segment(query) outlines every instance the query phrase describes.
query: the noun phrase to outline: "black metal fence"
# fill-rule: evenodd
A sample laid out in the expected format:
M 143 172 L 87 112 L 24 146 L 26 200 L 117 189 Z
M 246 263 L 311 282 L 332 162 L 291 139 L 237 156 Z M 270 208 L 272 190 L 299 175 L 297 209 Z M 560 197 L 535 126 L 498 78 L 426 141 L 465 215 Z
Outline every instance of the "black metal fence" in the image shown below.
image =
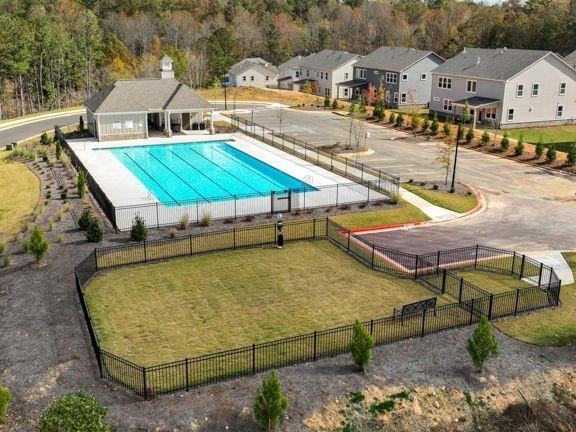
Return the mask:
M 363 326 L 374 336 L 376 346 L 473 324 L 483 315 L 493 319 L 555 306 L 559 304 L 561 282 L 552 269 L 525 256 L 508 251 L 481 246 L 475 246 L 420 256 L 391 250 L 370 243 L 329 219 L 325 218 L 284 223 L 283 233 L 285 241 L 327 239 L 370 268 L 403 277 L 413 278 L 435 293 L 451 296 L 456 302 L 442 306 L 423 309 L 419 312 L 403 316 L 395 314 L 362 322 Z M 144 398 L 175 391 L 184 390 L 219 381 L 252 374 L 269 369 L 310 361 L 347 352 L 353 329 L 352 324 L 226 351 L 149 367 L 137 365 L 101 348 L 82 292 L 92 276 L 102 269 L 211 252 L 272 245 L 276 243 L 276 224 L 266 224 L 197 235 L 96 249 L 75 268 L 77 289 L 101 376 L 106 378 Z M 499 294 L 493 294 L 459 277 L 452 270 L 479 269 L 508 273 L 513 276 L 534 281 L 536 285 Z

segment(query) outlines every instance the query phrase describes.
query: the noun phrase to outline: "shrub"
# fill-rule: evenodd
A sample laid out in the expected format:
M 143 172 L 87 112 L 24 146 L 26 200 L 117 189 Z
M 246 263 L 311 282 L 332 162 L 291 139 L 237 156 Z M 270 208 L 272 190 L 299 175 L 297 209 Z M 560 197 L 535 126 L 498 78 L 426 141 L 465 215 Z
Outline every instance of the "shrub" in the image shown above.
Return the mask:
M 82 114 L 79 119 L 79 124 L 78 128 L 80 132 L 83 132 L 84 128 L 84 120 Z
M 522 134 L 519 138 L 519 139 L 514 151 L 515 156 L 522 156 L 524 152 L 525 148 L 525 145 L 523 141 L 523 137 Z
M 57 235 L 57 239 L 56 240 L 58 244 L 59 242 L 59 244 L 63 242 L 63 238 L 64 240 L 63 233 L 62 235 L 61 233 Z
M 205 214 L 201 217 L 201 221 L 200 225 L 203 226 L 208 226 L 212 225 L 212 221 L 211 216 L 210 214 Z
M 143 218 L 137 215 L 134 219 L 131 229 L 130 235 L 130 239 L 134 241 L 145 241 L 148 235 L 148 231 L 145 222 Z
M 353 335 L 349 346 L 355 365 L 364 373 L 371 357 L 372 349 L 374 345 L 374 339 L 366 329 L 357 321 L 356 321 L 353 328 Z
M 287 396 L 283 394 L 280 381 L 275 372 L 273 371 L 264 378 L 261 387 L 257 390 L 253 406 L 253 411 L 254 419 L 258 426 L 268 431 L 271 431 L 280 424 L 282 416 L 288 405 L 288 400 Z
M 404 116 L 402 114 L 398 114 L 396 117 L 396 119 L 395 123 L 398 127 L 402 127 L 404 124 Z
M 45 145 L 46 145 L 50 144 L 51 140 L 46 131 L 43 131 L 40 138 L 40 144 Z
M 436 184 L 435 183 L 432 187 L 433 190 L 438 190 L 439 188 L 440 187 Z
M 481 142 L 483 145 L 487 145 L 488 144 L 490 140 L 490 136 L 488 132 L 486 131 L 484 131 L 481 138 Z
M 9 389 L 5 387 L 1 386 L 0 387 L 0 422 L 3 421 L 7 414 L 11 398 L 11 395 Z
M 105 421 L 108 410 L 105 406 L 99 404 L 95 398 L 84 390 L 80 390 L 79 392 L 71 394 L 65 394 L 59 399 L 51 403 L 50 407 L 40 418 L 39 432 L 87 431 L 96 432 L 108 432 L 112 429 Z
M 557 158 L 557 152 L 555 148 L 553 147 L 549 147 L 546 154 L 546 159 L 548 163 L 553 163 Z
M 48 223 L 48 229 L 49 231 L 53 231 L 54 229 L 54 220 L 51 218 L 49 218 Z
M 56 212 L 55 219 L 58 222 L 62 221 L 63 217 L 63 212 L 61 208 L 58 208 Z
M 474 132 L 472 128 L 469 128 L 466 133 L 465 138 L 465 140 L 467 144 L 471 144 L 474 138 Z
M 181 217 L 179 224 L 179 228 L 180 230 L 184 230 L 188 227 L 189 223 L 189 215 L 190 214 L 186 213 Z
M 11 262 L 11 258 L 10 255 L 5 255 L 3 258 L 2 266 L 5 268 L 9 266 Z
M 60 141 L 61 140 L 56 140 L 55 143 L 55 153 L 57 160 L 60 160 L 62 155 L 62 147 Z
M 393 112 L 390 114 L 389 121 L 391 124 L 395 124 L 396 120 L 396 114 Z
M 502 139 L 501 138 L 500 147 L 502 151 L 506 151 L 509 147 L 510 141 L 509 142 L 508 132 L 505 132 Z
M 498 356 L 499 352 L 499 346 L 497 341 L 492 332 L 491 325 L 487 317 L 483 315 L 472 335 L 467 341 L 467 350 L 474 364 L 479 372 L 482 373 L 485 361 L 489 358 Z
M 535 152 L 538 157 L 540 157 L 543 155 L 545 147 L 544 143 L 543 142 L 541 137 L 535 147 Z
M 175 238 L 177 235 L 177 230 L 175 228 L 171 228 L 169 232 L 169 237 L 171 238 Z
M 334 99 L 332 103 L 332 109 L 336 110 L 340 107 L 339 106 L 337 99 Z
M 463 126 L 461 125 L 460 125 L 457 130 L 457 137 L 458 141 L 460 141 L 464 140 L 465 134 L 465 130 Z
M 431 130 L 432 135 L 436 136 L 438 134 L 439 130 L 439 122 L 436 114 L 435 114 L 430 128 Z
M 4 242 L 5 241 L 0 240 L 0 254 L 2 254 L 5 250 L 6 246 Z
M 20 228 L 21 232 L 27 232 L 29 229 L 30 222 L 28 220 L 24 220 L 23 222 L 22 220 L 21 226 Z
M 452 134 L 451 121 L 449 117 L 445 122 L 443 128 L 444 135 L 449 138 Z
M 87 241 L 92 243 L 96 243 L 101 241 L 103 237 L 103 230 L 97 218 L 91 218 L 86 228 L 86 237 Z
M 422 123 L 422 132 L 427 133 L 427 132 L 430 128 L 430 120 L 427 118 L 429 117 L 425 117 Z
M 569 149 L 567 155 L 567 164 L 570 166 L 574 166 L 576 163 L 576 145 L 574 144 L 572 144 Z
M 78 195 L 83 198 L 86 194 L 87 190 L 86 175 L 84 171 L 80 170 L 78 174 L 77 183 L 77 187 Z
M 93 216 L 92 212 L 90 208 L 85 208 L 80 217 L 78 220 L 78 224 L 80 229 L 84 231 L 86 231 L 87 228 L 93 218 Z
M 413 130 L 417 130 L 420 126 L 421 122 L 421 118 L 420 117 L 418 114 L 414 113 L 411 117 L 411 127 Z
M 330 108 L 331 104 L 330 98 L 327 95 L 324 99 L 324 107 L 326 108 Z
M 28 251 L 35 257 L 36 261 L 40 261 L 44 257 L 50 246 L 49 242 L 46 238 L 43 231 L 39 227 L 35 227 L 32 233 L 28 242 Z

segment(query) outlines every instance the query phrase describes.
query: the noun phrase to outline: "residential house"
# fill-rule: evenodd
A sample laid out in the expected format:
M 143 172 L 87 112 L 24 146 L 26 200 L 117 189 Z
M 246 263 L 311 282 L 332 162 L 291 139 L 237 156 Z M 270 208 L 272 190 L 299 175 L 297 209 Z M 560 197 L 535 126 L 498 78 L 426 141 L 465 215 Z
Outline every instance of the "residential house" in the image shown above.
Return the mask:
M 412 48 L 383 46 L 354 63 L 354 73 L 350 80 L 338 84 L 339 89 L 337 97 L 343 99 L 354 99 L 360 96 L 364 90 L 371 84 L 377 89 L 384 87 L 386 105 L 397 108 L 404 106 L 427 106 L 430 100 L 431 88 L 431 71 L 444 62 L 443 58 L 431 51 L 425 51 Z
M 300 73 L 302 61 L 305 57 L 299 55 L 294 57 L 286 62 L 279 65 L 278 68 L 278 86 L 280 89 L 293 90 L 293 82 L 300 80 Z
M 98 141 L 147 138 L 156 131 L 171 137 L 173 132 L 180 133 L 191 131 L 204 134 L 209 119 L 209 129 L 213 134 L 213 124 L 212 119 L 213 107 L 194 91 L 174 78 L 171 59 L 166 56 L 161 60 L 160 77 L 152 79 L 135 79 L 119 80 L 86 101 L 87 128 Z
M 302 59 L 300 69 L 300 79 L 292 83 L 294 91 L 302 91 L 306 87 L 308 83 L 315 89 L 315 94 L 327 97 L 337 97 L 337 84 L 342 81 L 349 80 L 352 76 L 354 64 L 361 56 L 343 51 L 327 50 L 323 50 L 318 53 L 309 56 Z
M 576 69 L 576 50 L 575 50 L 564 58 L 564 60 L 574 68 Z
M 479 121 L 492 127 L 504 129 L 562 124 L 573 122 L 576 116 L 576 70 L 572 68 L 558 55 L 549 51 L 510 49 L 503 48 L 498 49 L 465 48 L 463 51 L 441 65 L 432 72 L 433 82 L 430 112 L 443 116 L 460 116 L 467 105 L 474 125 Z
M 261 88 L 276 87 L 278 83 L 278 68 L 261 58 L 257 57 L 258 58 L 247 58 L 237 63 L 231 67 L 228 76 L 228 85 L 231 85 L 239 87 L 256 87 Z

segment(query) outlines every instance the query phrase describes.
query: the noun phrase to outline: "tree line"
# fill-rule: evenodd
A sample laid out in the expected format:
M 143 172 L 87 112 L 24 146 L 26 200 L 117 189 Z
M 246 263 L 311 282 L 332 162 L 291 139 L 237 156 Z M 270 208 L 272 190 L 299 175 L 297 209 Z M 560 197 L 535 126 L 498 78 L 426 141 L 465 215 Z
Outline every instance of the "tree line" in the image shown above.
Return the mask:
M 552 50 L 564 55 L 576 49 L 576 0 L 511 0 L 502 4 L 490 5 L 467 0 L 344 0 L 157 0 L 0 0 L 0 119 L 46 110 L 62 108 L 81 103 L 101 88 L 123 78 L 157 76 L 158 58 L 165 53 L 173 58 L 177 78 L 194 87 L 208 86 L 218 82 L 231 65 L 244 57 L 261 56 L 276 65 L 298 54 L 309 54 L 326 48 L 366 54 L 383 45 L 400 45 L 433 50 L 448 59 L 465 47 L 502 47 Z

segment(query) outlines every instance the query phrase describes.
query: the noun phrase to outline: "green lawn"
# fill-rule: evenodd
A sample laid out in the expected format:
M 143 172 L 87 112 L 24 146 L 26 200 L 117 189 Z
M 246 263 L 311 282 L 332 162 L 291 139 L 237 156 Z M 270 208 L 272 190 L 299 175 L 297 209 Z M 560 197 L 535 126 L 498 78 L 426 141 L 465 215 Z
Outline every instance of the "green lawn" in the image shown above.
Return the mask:
M 576 142 L 576 125 L 564 125 L 560 126 L 556 126 L 537 128 L 516 129 L 508 131 L 510 137 L 517 139 L 522 135 L 525 141 L 531 143 L 537 143 L 541 137 L 545 144 L 555 144 L 556 149 L 560 151 L 567 151 L 571 143 Z M 500 135 L 504 133 L 504 131 L 499 131 Z
M 500 321 L 495 324 L 500 330 L 519 340 L 543 346 L 562 346 L 576 340 L 576 284 L 562 286 L 561 291 L 561 307 L 547 311 L 522 316 L 514 318 L 510 318 Z M 576 253 L 563 253 L 573 271 L 576 272 Z
M 400 279 L 369 269 L 327 241 L 294 242 L 283 248 L 253 249 L 176 259 L 160 263 L 130 267 L 108 272 L 96 277 L 87 288 L 86 296 L 102 346 L 106 350 L 142 365 L 151 365 L 258 343 L 351 323 L 356 319 L 363 320 L 391 315 L 392 308 L 431 297 L 430 292 L 410 279 Z M 439 305 L 447 302 L 439 298 Z
M 524 288 L 532 286 L 532 285 L 528 283 L 510 275 L 480 270 L 473 270 L 471 271 L 467 271 L 457 272 L 458 276 L 462 277 L 467 281 L 472 283 L 486 291 L 496 294 L 506 292 L 520 288 Z
M 28 168 L 25 164 L 13 161 L 8 158 L 10 152 L 5 150 L 0 150 L 0 240 L 5 240 L 18 231 L 22 220 L 30 215 L 34 209 L 40 197 L 40 183 L 38 179 Z
M 464 213 L 471 210 L 477 206 L 477 197 L 473 194 L 470 196 L 462 195 L 454 193 L 445 193 L 426 189 L 413 184 L 406 183 L 401 186 L 411 192 L 419 196 L 429 202 L 435 205 L 460 213 Z
M 393 209 L 368 211 L 364 212 L 357 212 L 330 217 L 333 221 L 349 229 L 360 228 L 366 228 L 415 222 L 426 221 L 430 219 L 420 209 L 406 202 L 402 202 L 404 207 Z
M 78 110 L 82 106 L 76 106 L 74 107 L 66 108 L 40 112 L 17 117 L 10 118 L 8 119 L 0 120 L 0 126 L 14 121 L 26 119 L 31 119 L 42 116 L 47 114 L 51 114 L 64 113 Z

